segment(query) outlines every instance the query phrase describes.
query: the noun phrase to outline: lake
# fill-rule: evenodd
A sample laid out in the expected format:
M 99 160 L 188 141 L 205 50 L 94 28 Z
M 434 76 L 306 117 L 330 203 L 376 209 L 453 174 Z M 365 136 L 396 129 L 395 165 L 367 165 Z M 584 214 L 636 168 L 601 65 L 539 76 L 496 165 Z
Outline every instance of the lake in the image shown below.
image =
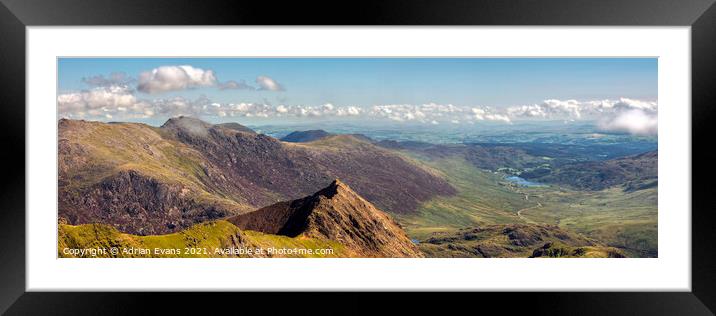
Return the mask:
M 533 182 L 517 176 L 508 176 L 504 179 L 515 184 L 526 187 L 543 187 L 546 185 L 535 182 Z

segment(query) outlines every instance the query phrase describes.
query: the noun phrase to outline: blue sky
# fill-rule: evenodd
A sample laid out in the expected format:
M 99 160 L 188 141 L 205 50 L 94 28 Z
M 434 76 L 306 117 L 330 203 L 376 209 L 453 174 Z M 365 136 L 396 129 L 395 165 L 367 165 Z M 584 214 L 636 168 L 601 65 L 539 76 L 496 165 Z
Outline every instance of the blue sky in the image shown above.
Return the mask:
M 140 121 L 157 123 L 177 115 L 193 115 L 212 122 L 223 121 L 267 120 L 274 123 L 289 120 L 344 119 L 359 121 L 363 119 L 428 124 L 474 124 L 483 121 L 492 121 L 510 124 L 527 119 L 556 120 L 597 120 L 618 130 L 642 132 L 656 129 L 658 64 L 657 58 L 60 58 L 58 62 L 58 116 L 78 119 Z M 641 122 L 635 129 L 631 121 Z
M 217 102 L 264 102 L 306 104 L 322 104 L 328 102 L 338 105 L 361 105 L 411 103 L 449 103 L 459 105 L 478 105 L 504 106 L 535 103 L 548 99 L 613 99 L 623 97 L 638 99 L 655 100 L 657 96 L 657 60 L 653 58 L 547 58 L 534 59 L 514 58 L 447 58 L 368 58 L 353 59 L 335 58 L 288 59 L 268 58 L 73 58 L 59 60 L 59 91 L 63 92 L 87 89 L 81 78 L 120 72 L 136 78 L 142 72 L 166 65 L 190 65 L 197 68 L 214 70 L 218 81 L 243 80 L 252 84 L 257 76 L 269 76 L 286 87 L 283 92 L 236 90 L 219 90 L 209 87 L 164 93 L 163 96 L 182 96 L 194 98 L 202 94 Z

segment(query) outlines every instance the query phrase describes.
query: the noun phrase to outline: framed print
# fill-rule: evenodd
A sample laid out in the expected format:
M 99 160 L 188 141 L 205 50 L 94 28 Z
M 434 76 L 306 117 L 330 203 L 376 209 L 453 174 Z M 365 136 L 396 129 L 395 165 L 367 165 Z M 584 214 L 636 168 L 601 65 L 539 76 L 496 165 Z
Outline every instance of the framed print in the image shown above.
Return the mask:
M 126 301 L 150 303 L 162 313 L 185 310 L 171 301 L 191 301 L 191 294 L 139 294 L 133 292 L 296 292 L 295 301 L 315 300 L 308 292 L 407 291 L 422 297 L 428 291 L 461 292 L 471 300 L 519 300 L 538 312 L 616 314 L 710 314 L 715 307 L 711 245 L 714 236 L 707 178 L 713 173 L 708 145 L 716 12 L 711 1 L 625 3 L 519 2 L 513 7 L 502 2 L 414 4 L 409 11 L 388 2 L 369 9 L 375 14 L 342 13 L 339 18 L 331 4 L 298 18 L 299 9 L 264 19 L 266 4 L 225 4 L 26 2 L 4 1 L 2 10 L 3 116 L 9 160 L 3 198 L 3 309 L 12 314 L 131 313 Z M 254 301 L 247 293 L 221 293 L 219 302 Z M 326 15 L 321 26 L 309 21 Z

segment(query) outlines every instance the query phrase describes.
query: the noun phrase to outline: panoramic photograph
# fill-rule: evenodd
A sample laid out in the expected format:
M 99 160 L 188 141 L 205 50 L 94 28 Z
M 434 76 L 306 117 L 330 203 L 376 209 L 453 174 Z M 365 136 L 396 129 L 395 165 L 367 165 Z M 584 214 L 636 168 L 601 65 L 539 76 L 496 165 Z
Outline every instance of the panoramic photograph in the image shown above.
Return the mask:
M 617 258 L 658 258 L 658 58 L 243 58 L 71 58 L 57 59 L 57 258 Z

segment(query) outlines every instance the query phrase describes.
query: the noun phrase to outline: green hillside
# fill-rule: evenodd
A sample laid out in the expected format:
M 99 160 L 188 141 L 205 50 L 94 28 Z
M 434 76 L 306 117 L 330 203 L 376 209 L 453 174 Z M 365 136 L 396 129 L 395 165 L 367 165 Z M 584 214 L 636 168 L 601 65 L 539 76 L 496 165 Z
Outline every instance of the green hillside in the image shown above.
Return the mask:
M 579 234 L 565 230 L 553 225 L 529 224 L 509 224 L 505 225 L 489 225 L 433 234 L 430 238 L 420 242 L 420 248 L 428 257 L 474 257 L 483 258 L 506 257 L 525 258 L 529 257 L 604 258 L 613 258 L 624 257 L 624 253 L 618 249 L 606 246 L 597 241 L 585 237 Z
M 293 238 L 250 231 L 242 231 L 237 227 L 227 221 L 219 220 L 195 225 L 181 232 L 163 235 L 147 236 L 139 236 L 122 233 L 109 225 L 99 224 L 70 225 L 59 224 L 58 257 L 93 257 L 88 255 L 83 256 L 63 253 L 65 248 L 76 249 L 101 248 L 134 249 L 134 253 L 128 251 L 122 254 L 122 250 L 117 254 L 101 254 L 96 257 L 157 257 L 161 258 L 184 257 L 312 257 L 345 257 L 351 255 L 343 246 L 333 241 L 321 240 L 310 238 Z M 313 254 L 300 253 L 285 255 L 270 255 L 244 254 L 234 255 L 227 252 L 221 253 L 216 253 L 216 248 L 220 249 L 235 248 L 253 249 L 260 248 L 266 250 L 270 248 L 295 250 L 300 249 L 313 250 Z M 333 254 L 318 254 L 318 249 L 332 249 Z M 137 249 L 147 249 L 148 253 L 144 253 Z
M 407 232 L 412 238 L 423 239 L 433 232 L 486 224 L 526 223 L 517 216 L 517 210 L 533 205 L 524 199 L 524 195 L 514 191 L 505 186 L 500 176 L 477 169 L 468 162 L 459 158 L 448 158 L 434 161 L 422 161 L 426 165 L 439 171 L 448 182 L 459 191 L 455 196 L 435 198 L 421 205 L 416 213 L 398 217 L 399 221 L 405 226 Z

